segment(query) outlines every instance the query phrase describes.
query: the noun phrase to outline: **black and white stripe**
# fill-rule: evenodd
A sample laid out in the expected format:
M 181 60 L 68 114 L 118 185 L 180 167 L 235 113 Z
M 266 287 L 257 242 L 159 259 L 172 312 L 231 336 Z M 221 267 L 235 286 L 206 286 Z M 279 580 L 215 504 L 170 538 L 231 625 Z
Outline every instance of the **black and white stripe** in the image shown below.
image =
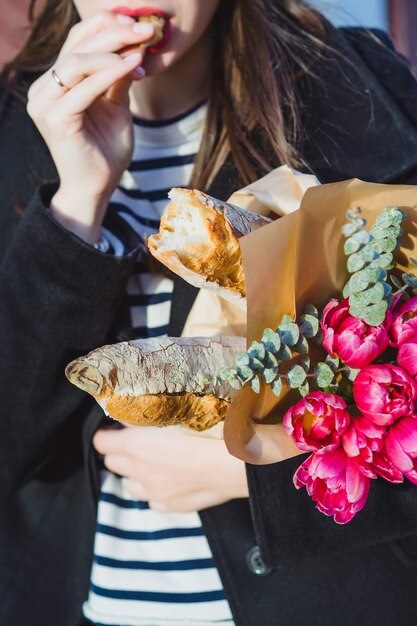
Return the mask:
M 146 503 L 132 499 L 125 489 L 124 480 L 106 471 L 99 501 L 94 556 L 89 597 L 84 606 L 84 615 L 98 626 L 223 626 L 233 626 L 233 621 L 198 513 L 169 514 L 152 511 Z M 112 196 L 104 231 L 116 255 L 123 255 L 130 251 L 139 238 L 143 241 L 158 230 L 160 218 L 167 205 L 167 191 L 173 186 L 187 186 L 201 138 L 206 106 L 200 106 L 186 115 L 162 124 L 134 120 L 135 148 L 131 166 L 123 175 L 118 188 Z M 137 337 L 161 336 L 167 333 L 173 285 L 172 280 L 163 275 L 151 274 L 144 263 L 138 262 L 127 287 L 127 295 L 132 323 Z

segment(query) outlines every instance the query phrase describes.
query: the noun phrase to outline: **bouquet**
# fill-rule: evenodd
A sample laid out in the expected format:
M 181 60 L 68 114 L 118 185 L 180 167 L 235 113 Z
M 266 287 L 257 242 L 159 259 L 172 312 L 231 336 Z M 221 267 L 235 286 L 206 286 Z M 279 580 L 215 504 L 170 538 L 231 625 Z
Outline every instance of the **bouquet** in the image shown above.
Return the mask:
M 221 368 L 213 383 L 240 390 L 225 414 L 225 440 L 230 452 L 249 463 L 269 463 L 277 460 L 273 424 L 282 421 L 285 430 L 300 451 L 311 453 L 294 475 L 295 487 L 306 489 L 320 511 L 342 524 L 348 522 L 365 506 L 372 480 L 380 478 L 395 484 L 407 479 L 417 483 L 417 385 L 417 284 L 417 278 L 408 269 L 417 263 L 409 254 L 414 245 L 415 188 L 372 184 L 356 180 L 320 186 L 310 179 L 304 183 L 308 188 L 299 207 L 288 205 L 286 197 L 299 197 L 298 178 L 279 168 L 250 187 L 234 194 L 229 201 L 264 214 L 269 210 L 283 217 L 239 239 L 245 273 L 248 350 L 237 357 L 234 365 Z M 202 293 L 202 303 L 190 314 L 196 327 L 216 334 L 242 317 L 219 306 L 219 320 L 214 313 L 216 300 Z M 185 332 L 192 330 L 189 317 Z M 391 204 L 395 198 L 402 208 Z
M 365 506 L 372 480 L 379 477 L 392 483 L 400 483 L 406 478 L 417 485 L 417 278 L 411 273 L 397 273 L 393 253 L 401 247 L 402 223 L 407 214 L 396 206 L 389 206 L 379 213 L 373 226 L 368 231 L 359 207 L 347 211 L 348 223 L 342 227 L 349 279 L 340 298 L 332 298 L 319 310 L 310 302 L 298 317 L 283 314 L 277 329 L 266 328 L 260 341 L 253 341 L 248 350 L 237 357 L 235 366 L 221 369 L 218 378 L 236 389 L 248 384 L 255 393 L 259 393 L 262 382 L 270 387 L 274 395 L 279 397 L 284 389 L 297 390 L 301 398 L 292 402 L 283 417 L 284 428 L 300 450 L 311 453 L 294 474 L 294 484 L 298 489 L 305 487 L 318 509 L 341 524 L 348 522 Z

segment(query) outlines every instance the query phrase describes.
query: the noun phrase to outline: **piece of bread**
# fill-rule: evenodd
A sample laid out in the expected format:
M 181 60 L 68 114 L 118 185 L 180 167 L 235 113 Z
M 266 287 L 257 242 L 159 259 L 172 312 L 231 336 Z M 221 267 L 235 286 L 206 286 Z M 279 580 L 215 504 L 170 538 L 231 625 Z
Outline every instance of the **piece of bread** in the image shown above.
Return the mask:
M 197 430 L 207 429 L 223 419 L 229 404 L 237 392 L 228 385 L 219 385 L 213 378 L 223 366 L 233 367 L 237 354 L 246 351 L 246 341 L 243 337 L 183 338 L 160 337 L 120 343 L 99 348 L 71 362 L 65 372 L 68 380 L 81 389 L 91 394 L 110 417 L 134 425 L 146 425 L 163 426 L 175 424 L 182 424 Z
M 167 20 L 163 16 L 150 15 L 142 16 L 136 16 L 136 21 L 139 22 L 150 23 L 154 28 L 154 34 L 152 38 L 141 45 L 147 48 L 155 45 L 162 40 L 164 35 L 163 31 Z
M 148 247 L 153 256 L 175 273 L 196 287 L 213 289 L 225 298 L 243 307 L 246 305 L 246 297 L 243 266 L 238 239 L 272 220 L 255 213 L 213 198 L 197 190 L 174 188 L 168 194 L 171 201 L 167 208 L 166 215 L 162 217 L 159 233 L 148 238 Z

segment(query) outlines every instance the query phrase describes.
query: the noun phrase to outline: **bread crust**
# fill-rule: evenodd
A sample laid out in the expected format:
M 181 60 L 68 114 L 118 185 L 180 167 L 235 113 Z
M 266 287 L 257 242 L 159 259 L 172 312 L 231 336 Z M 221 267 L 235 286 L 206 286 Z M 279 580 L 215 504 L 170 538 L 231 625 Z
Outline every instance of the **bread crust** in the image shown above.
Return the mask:
M 92 394 L 106 413 L 114 419 L 133 425 L 149 425 L 161 427 L 180 424 L 199 431 L 206 430 L 225 418 L 226 411 L 230 403 L 226 400 L 210 395 L 201 396 L 193 393 L 186 393 L 178 395 L 162 394 L 158 395 L 124 396 L 116 395 L 108 388 L 99 395 Z
M 105 346 L 73 361 L 66 367 L 66 377 L 75 385 L 92 395 L 107 414 L 116 419 L 130 424 L 164 426 L 172 424 L 182 424 L 198 430 L 205 430 L 225 418 L 227 406 L 238 392 L 226 384 L 218 384 L 214 377 L 222 366 L 233 366 L 237 355 L 245 350 L 247 341 L 242 337 L 219 338 L 177 338 L 161 337 Z
M 148 248 L 155 258 L 188 282 L 199 288 L 213 289 L 227 299 L 241 306 L 245 306 L 246 295 L 243 265 L 238 239 L 270 221 L 269 219 L 254 213 L 215 199 L 197 190 L 174 188 L 168 193 L 171 201 L 167 209 L 166 215 L 162 217 L 159 233 L 148 238 Z

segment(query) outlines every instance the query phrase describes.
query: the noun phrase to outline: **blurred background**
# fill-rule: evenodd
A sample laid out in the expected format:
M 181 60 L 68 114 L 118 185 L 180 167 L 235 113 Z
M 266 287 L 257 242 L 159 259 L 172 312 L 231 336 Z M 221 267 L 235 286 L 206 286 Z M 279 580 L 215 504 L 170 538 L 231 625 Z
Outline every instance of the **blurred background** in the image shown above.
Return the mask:
M 326 15 L 330 21 L 341 26 L 363 26 L 382 29 L 389 33 L 393 40 L 397 49 L 408 57 L 417 70 L 417 0 L 309 0 L 309 3 Z M 0 20 L 0 67 L 15 53 L 24 42 L 27 35 L 28 12 L 29 0 L 0 0 L 2 9 Z M 38 9 L 42 6 L 42 0 L 37 0 Z

